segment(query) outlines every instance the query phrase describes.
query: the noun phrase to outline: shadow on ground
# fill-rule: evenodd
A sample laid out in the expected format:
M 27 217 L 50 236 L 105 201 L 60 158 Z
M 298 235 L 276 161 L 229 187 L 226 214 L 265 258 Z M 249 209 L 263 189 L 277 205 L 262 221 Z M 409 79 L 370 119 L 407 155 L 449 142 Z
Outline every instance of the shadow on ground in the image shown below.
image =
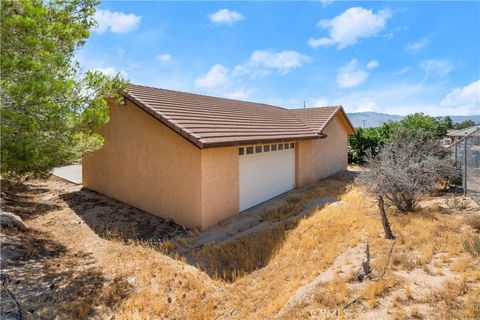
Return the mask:
M 228 219 L 213 227 L 202 232 L 187 229 L 170 221 L 150 214 L 90 190 L 83 189 L 60 196 L 74 212 L 93 230 L 102 238 L 120 240 L 126 243 L 133 241 L 142 241 L 154 246 L 160 251 L 174 258 L 178 258 L 204 271 L 212 277 L 230 282 L 242 276 L 265 266 L 284 241 L 288 231 L 294 229 L 300 220 L 326 204 L 337 201 L 354 178 L 356 172 L 349 172 L 293 191 Z
M 110 290 L 118 290 L 118 284 L 110 285 L 105 289 L 106 280 L 101 271 L 93 267 L 94 261 L 90 254 L 79 252 L 72 254 L 62 245 L 52 240 L 46 234 L 32 230 L 24 232 L 2 229 L 1 240 L 2 249 L 1 266 L 2 288 L 1 287 L 0 314 L 0 319 L 70 319 L 74 318 L 85 319 L 94 314 L 96 306 L 104 304 L 107 300 L 112 307 L 128 294 L 128 284 L 124 283 L 119 295 L 112 299 Z
M 62 244 L 56 241 L 48 234 L 31 228 L 24 232 L 8 228 L 1 228 L 0 237 L 1 252 L 0 261 L 1 286 L 0 297 L 0 319 L 85 319 L 96 314 L 98 306 L 105 305 L 109 308 L 114 308 L 118 302 L 128 295 L 130 287 L 124 280 L 114 279 L 107 280 L 98 268 L 94 267 L 95 261 L 91 254 L 83 252 L 71 252 Z M 13 189 L 2 190 L 2 209 L 14 213 L 26 221 L 33 219 L 48 212 L 62 209 L 64 205 L 60 198 L 51 195 L 52 191 L 44 182 L 19 184 Z
M 43 187 L 26 184 L 18 184 L 13 188 L 7 188 L 6 193 L 2 194 L 7 211 L 14 211 L 15 214 L 19 216 L 24 220 L 30 220 L 49 212 L 61 209 L 61 206 L 55 203 L 39 202 L 33 200 L 34 196 L 40 194 L 48 192 L 49 190 Z
M 61 197 L 65 202 L 96 234 L 105 239 L 114 240 L 120 240 L 126 243 L 133 241 L 142 241 L 154 244 L 159 244 L 167 240 L 186 234 L 188 229 L 176 224 L 171 220 L 167 220 L 153 215 L 146 212 L 90 190 L 83 188 L 80 190 L 61 195 Z

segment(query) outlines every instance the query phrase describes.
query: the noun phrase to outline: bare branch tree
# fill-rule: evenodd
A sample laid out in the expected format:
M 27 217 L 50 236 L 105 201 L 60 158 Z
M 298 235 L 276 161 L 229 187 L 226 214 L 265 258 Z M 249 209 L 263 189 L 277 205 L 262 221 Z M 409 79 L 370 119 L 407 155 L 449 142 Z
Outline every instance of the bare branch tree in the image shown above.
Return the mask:
M 386 238 L 394 239 L 384 208 L 384 200 L 391 202 L 400 212 L 408 212 L 414 210 L 421 196 L 433 191 L 439 182 L 447 181 L 455 176 L 458 172 L 454 164 L 445 154 L 439 143 L 429 132 L 400 128 L 395 131 L 391 139 L 383 146 L 375 157 L 367 153 L 367 170 L 362 172 L 357 179 L 358 183 L 365 186 L 366 190 L 377 197 L 379 209 L 385 231 Z

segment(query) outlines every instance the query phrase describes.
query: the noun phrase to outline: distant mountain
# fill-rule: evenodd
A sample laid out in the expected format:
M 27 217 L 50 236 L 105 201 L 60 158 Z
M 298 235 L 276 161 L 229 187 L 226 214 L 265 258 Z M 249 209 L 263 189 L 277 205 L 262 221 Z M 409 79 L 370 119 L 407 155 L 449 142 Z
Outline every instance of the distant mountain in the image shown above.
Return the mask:
M 357 112 L 355 113 L 347 113 L 348 116 L 352 123 L 354 127 L 365 127 L 367 128 L 372 127 L 376 127 L 381 126 L 384 122 L 391 121 L 397 121 L 401 120 L 404 116 L 396 115 L 392 115 L 383 113 L 371 112 Z
M 377 127 L 388 121 L 397 121 L 401 120 L 404 116 L 373 112 L 357 112 L 355 113 L 347 113 L 349 118 L 354 126 L 355 127 Z M 461 122 L 465 120 L 472 120 L 476 123 L 480 123 L 480 115 L 471 115 L 469 116 L 450 116 L 454 123 Z

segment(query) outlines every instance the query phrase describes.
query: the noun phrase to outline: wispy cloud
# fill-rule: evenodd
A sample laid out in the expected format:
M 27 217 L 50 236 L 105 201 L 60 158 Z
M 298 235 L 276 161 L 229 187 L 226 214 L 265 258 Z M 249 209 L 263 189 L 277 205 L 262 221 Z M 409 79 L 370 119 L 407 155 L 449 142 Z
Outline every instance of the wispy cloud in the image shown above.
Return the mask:
M 441 60 L 432 59 L 428 60 L 425 60 L 420 63 L 420 67 L 424 70 L 427 76 L 428 77 L 432 77 L 441 78 L 445 77 L 452 71 L 453 67 L 452 63 L 450 61 L 446 60 Z
M 371 69 L 370 70 L 378 67 L 379 66 L 379 62 L 376 60 L 370 60 L 372 61 L 368 62 L 366 66 L 367 66 L 367 69 Z
M 333 0 L 320 0 L 320 2 L 321 2 L 323 6 L 327 6 L 333 3 Z
M 156 60 L 163 62 L 168 62 L 172 61 L 173 58 L 171 54 L 159 54 L 155 56 Z
M 300 67 L 311 60 L 311 58 L 296 51 L 288 50 L 283 51 L 265 50 L 256 50 L 251 55 L 248 61 L 241 65 L 237 65 L 234 70 L 234 75 L 236 76 L 249 75 L 253 77 L 261 77 L 270 74 L 271 70 L 276 70 L 279 74 L 284 75 L 296 68 Z
M 370 10 L 359 7 L 352 7 L 330 20 L 320 20 L 317 26 L 327 30 L 329 35 L 328 37 L 314 38 L 309 38 L 308 43 L 311 47 L 316 48 L 322 46 L 327 46 L 336 45 L 339 50 L 355 44 L 362 38 L 367 38 L 375 36 L 385 28 L 387 20 L 392 16 L 392 12 L 388 9 L 380 10 L 376 13 Z
M 244 17 L 241 13 L 233 11 L 226 9 L 221 9 L 213 13 L 208 16 L 211 22 L 218 25 L 222 25 L 222 24 L 230 26 L 244 19 Z
M 394 72 L 393 71 L 393 75 L 403 75 L 409 72 L 412 69 L 409 67 L 404 67 L 400 69 Z
M 374 60 L 370 61 L 366 66 L 361 65 L 356 59 L 352 59 L 351 61 L 337 70 L 337 75 L 336 79 L 338 87 L 343 88 L 348 88 L 357 86 L 363 83 L 367 80 L 369 76 L 369 72 L 366 70 L 371 70 L 375 68 L 379 65 L 378 61 Z
M 442 101 L 441 104 L 442 107 L 458 109 L 462 110 L 466 110 L 473 113 L 474 112 L 478 113 L 480 109 L 480 79 L 464 87 L 455 88 L 449 93 L 445 97 Z
M 94 18 L 98 24 L 93 30 L 98 33 L 104 33 L 108 31 L 115 33 L 126 33 L 136 29 L 139 25 L 141 20 L 141 16 L 136 15 L 132 13 L 128 14 L 121 12 L 100 9 L 95 12 Z
M 430 36 L 426 36 L 416 41 L 407 43 L 405 50 L 409 53 L 416 53 L 420 51 L 429 45 L 430 45 L 431 41 L 431 37 Z

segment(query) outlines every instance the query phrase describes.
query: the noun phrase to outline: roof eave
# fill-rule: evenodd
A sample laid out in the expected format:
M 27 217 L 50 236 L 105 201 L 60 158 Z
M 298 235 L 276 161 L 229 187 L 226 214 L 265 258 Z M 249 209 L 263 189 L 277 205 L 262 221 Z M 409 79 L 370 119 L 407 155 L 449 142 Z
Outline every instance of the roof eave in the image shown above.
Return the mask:
M 347 134 L 350 135 L 356 135 L 356 131 L 350 120 L 347 115 L 342 105 L 339 105 L 337 108 L 331 115 L 322 128 L 321 127 L 320 133 L 324 132 L 323 131 L 328 125 L 335 117 L 339 112 L 341 112 L 347 124 Z
M 256 144 L 265 144 L 278 142 L 287 142 L 304 140 L 323 139 L 328 136 L 325 134 L 321 133 L 313 136 L 293 137 L 289 137 L 270 139 L 257 139 L 237 141 L 219 142 L 212 142 L 208 143 L 208 142 L 204 143 L 204 148 L 228 147 L 239 146 L 249 145 Z
M 219 142 L 206 142 L 202 139 L 194 136 L 186 132 L 169 120 L 153 110 L 132 95 L 127 92 L 124 96 L 128 100 L 134 104 L 172 130 L 200 149 L 208 148 L 223 147 L 253 144 L 258 144 L 276 142 L 283 142 L 301 140 L 319 139 L 326 138 L 325 134 L 321 133 L 298 137 L 286 137 L 270 139 L 257 139 L 237 141 Z

